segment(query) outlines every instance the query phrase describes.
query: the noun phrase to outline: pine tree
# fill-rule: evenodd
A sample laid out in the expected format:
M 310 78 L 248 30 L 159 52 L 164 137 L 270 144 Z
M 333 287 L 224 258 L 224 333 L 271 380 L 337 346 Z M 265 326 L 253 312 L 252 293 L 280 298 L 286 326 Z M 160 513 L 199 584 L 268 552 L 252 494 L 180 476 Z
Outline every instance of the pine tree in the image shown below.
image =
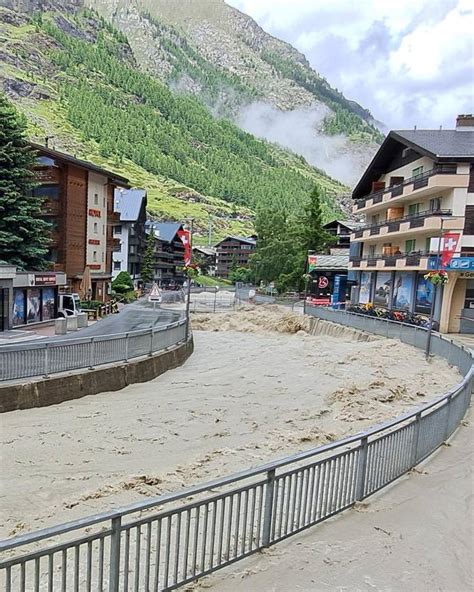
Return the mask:
M 144 284 L 150 283 L 154 280 L 155 257 L 155 236 L 152 228 L 147 238 L 147 243 L 145 253 L 143 260 L 141 271 L 141 278 Z
M 334 242 L 334 237 L 323 228 L 323 217 L 321 203 L 322 197 L 322 193 L 319 187 L 315 185 L 310 195 L 308 204 L 305 207 L 301 222 L 302 236 L 302 247 L 307 251 L 324 252 L 326 248 Z
M 45 257 L 48 250 L 50 224 L 41 219 L 43 199 L 30 195 L 35 185 L 32 171 L 35 163 L 35 155 L 26 142 L 26 124 L 6 98 L 0 94 L 0 261 L 24 269 L 43 269 L 48 267 L 48 262 Z

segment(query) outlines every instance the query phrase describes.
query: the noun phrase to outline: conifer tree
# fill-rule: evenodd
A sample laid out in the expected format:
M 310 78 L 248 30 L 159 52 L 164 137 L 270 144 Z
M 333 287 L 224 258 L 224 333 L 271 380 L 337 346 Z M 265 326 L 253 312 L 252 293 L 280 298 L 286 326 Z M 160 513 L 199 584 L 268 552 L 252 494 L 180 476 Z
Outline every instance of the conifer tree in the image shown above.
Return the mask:
M 155 258 L 154 254 L 155 250 L 155 236 L 152 228 L 147 238 L 146 248 L 141 270 L 141 278 L 144 284 L 150 283 L 153 281 L 154 277 Z
M 43 199 L 31 195 L 35 184 L 32 170 L 35 162 L 35 154 L 28 146 L 26 140 L 26 124 L 4 95 L 0 94 L 0 261 L 24 269 L 43 269 L 49 267 L 45 256 L 48 250 L 50 225 L 41 218 Z

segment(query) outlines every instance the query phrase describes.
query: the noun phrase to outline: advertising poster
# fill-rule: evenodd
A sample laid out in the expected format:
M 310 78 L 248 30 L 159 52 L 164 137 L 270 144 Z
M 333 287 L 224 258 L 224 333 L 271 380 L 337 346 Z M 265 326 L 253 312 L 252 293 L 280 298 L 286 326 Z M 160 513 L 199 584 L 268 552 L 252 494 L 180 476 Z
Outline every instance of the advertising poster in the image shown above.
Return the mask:
M 372 272 L 362 272 L 361 275 L 360 282 L 359 303 L 363 304 L 367 304 L 370 300 L 372 283 Z
M 55 301 L 55 292 L 53 288 L 44 288 L 42 291 L 42 320 L 50 320 L 54 318 L 55 306 L 54 307 Z
M 393 307 L 400 310 L 410 311 L 412 309 L 414 284 L 414 274 L 409 272 L 395 272 L 393 302 Z
M 27 291 L 27 323 L 38 322 L 41 320 L 40 313 L 40 290 L 36 289 L 32 289 Z
M 434 287 L 432 283 L 424 278 L 423 275 L 419 275 L 417 282 L 415 309 L 416 312 L 428 314 L 430 313 L 431 309 Z
M 374 300 L 374 305 L 389 308 L 391 300 L 392 282 L 392 272 L 377 272 L 376 278 Z
M 13 322 L 12 320 L 14 326 L 25 324 L 25 294 L 23 290 L 14 290 L 13 303 Z

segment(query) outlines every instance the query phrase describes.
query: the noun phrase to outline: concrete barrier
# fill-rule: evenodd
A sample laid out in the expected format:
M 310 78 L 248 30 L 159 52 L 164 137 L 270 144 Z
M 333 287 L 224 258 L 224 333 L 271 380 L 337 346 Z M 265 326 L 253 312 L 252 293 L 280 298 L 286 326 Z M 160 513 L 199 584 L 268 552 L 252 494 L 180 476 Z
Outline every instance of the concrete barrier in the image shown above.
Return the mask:
M 93 370 L 84 370 L 75 372 L 59 374 L 46 379 L 34 379 L 25 383 L 17 382 L 0 387 L 0 413 L 17 410 L 47 406 L 82 397 L 102 393 L 108 391 L 117 391 L 131 384 L 150 381 L 163 373 L 184 363 L 192 353 L 194 348 L 192 335 L 187 342 L 159 352 L 152 356 L 137 358 L 127 363 L 123 362 L 101 366 Z
M 382 339 L 382 338 L 374 335 L 354 328 L 341 325 L 325 320 L 318 318 L 311 318 L 310 323 L 310 328 L 309 333 L 312 335 L 324 335 L 352 340 L 353 341 L 372 341 Z

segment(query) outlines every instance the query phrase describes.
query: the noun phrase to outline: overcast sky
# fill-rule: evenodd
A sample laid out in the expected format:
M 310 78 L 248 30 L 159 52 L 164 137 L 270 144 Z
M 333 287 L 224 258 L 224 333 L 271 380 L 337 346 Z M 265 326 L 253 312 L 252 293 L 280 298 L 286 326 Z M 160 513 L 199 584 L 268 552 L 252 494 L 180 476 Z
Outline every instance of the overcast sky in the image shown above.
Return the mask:
M 342 91 L 347 98 L 356 100 L 391 129 L 410 129 L 416 124 L 419 128 L 453 128 L 457 113 L 470 113 L 474 111 L 474 4 L 473 0 L 331 0 L 225 0 L 231 5 L 251 16 L 269 33 L 290 43 L 306 55 L 313 68 L 326 77 L 330 84 Z

